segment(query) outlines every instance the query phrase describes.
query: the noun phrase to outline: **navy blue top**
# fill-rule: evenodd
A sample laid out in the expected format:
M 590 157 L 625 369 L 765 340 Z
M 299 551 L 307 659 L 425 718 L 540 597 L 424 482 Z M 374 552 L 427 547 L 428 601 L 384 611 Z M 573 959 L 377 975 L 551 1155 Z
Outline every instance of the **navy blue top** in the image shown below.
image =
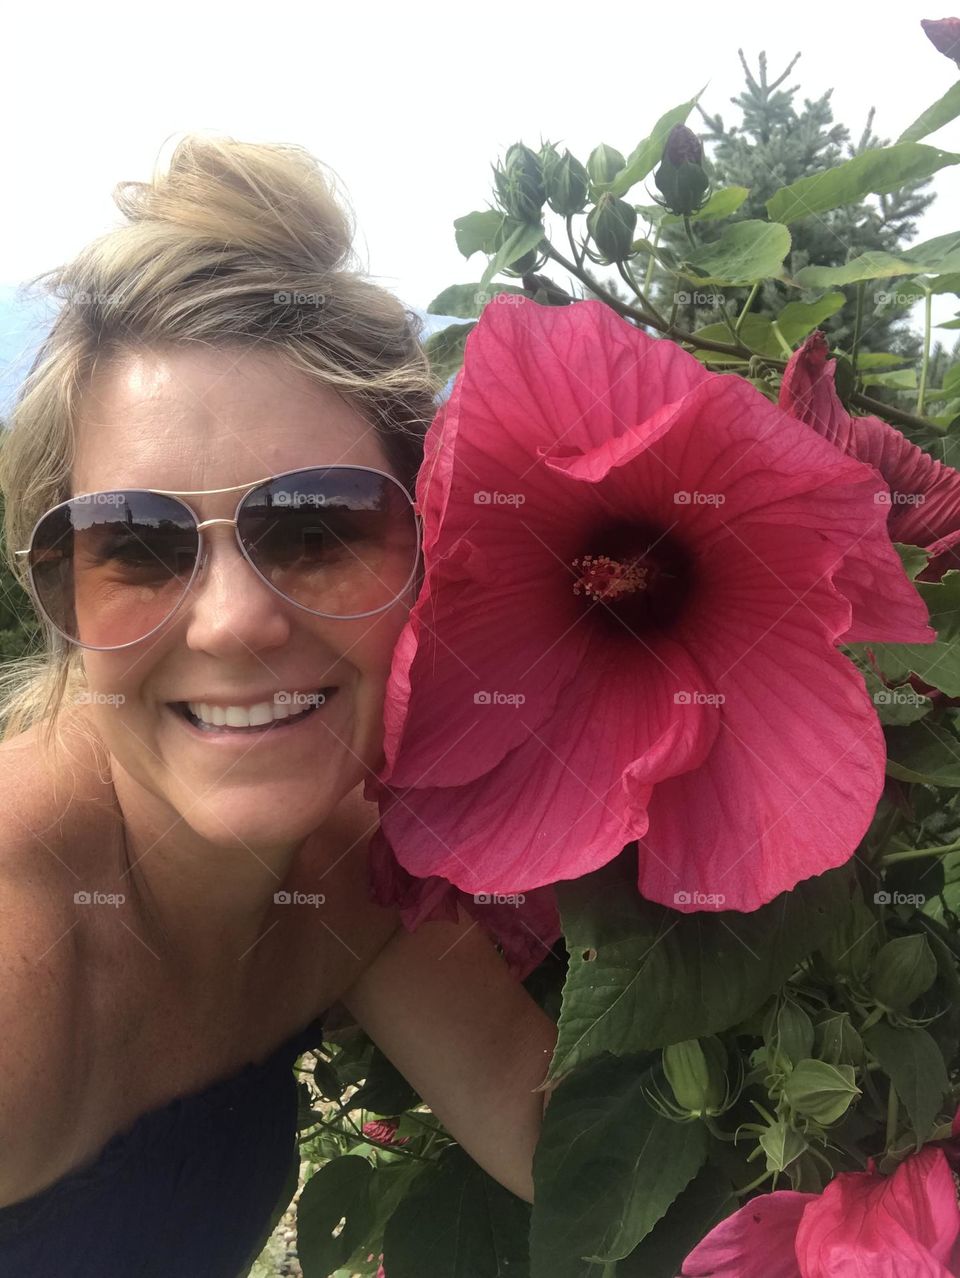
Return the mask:
M 94 1159 L 29 1198 L 0 1208 L 0 1275 L 4 1278 L 241 1278 L 258 1253 L 295 1165 L 298 1099 L 293 1064 L 302 1051 L 321 1045 L 323 1015 L 279 1045 L 263 1063 L 247 1063 L 238 1073 L 140 1115 L 128 1129 L 113 1136 Z

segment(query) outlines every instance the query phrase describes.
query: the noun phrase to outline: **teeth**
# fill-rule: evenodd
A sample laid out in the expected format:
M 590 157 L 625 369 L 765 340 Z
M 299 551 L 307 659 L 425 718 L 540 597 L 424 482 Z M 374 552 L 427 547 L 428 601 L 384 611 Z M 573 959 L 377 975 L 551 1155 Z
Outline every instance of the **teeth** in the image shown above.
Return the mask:
M 202 722 L 214 726 L 223 726 L 233 728 L 242 728 L 261 725 L 295 716 L 322 703 L 324 693 L 319 691 L 312 694 L 283 694 L 287 700 L 258 703 L 249 707 L 239 706 L 221 706 L 190 702 L 186 703 L 190 712 Z

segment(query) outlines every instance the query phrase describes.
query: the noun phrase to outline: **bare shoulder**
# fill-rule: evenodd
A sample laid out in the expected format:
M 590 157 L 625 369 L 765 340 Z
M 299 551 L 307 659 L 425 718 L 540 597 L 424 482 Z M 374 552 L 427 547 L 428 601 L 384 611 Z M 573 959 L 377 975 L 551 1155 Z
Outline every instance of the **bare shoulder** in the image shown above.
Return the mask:
M 5 1204 L 27 1196 L 57 1177 L 61 1157 L 70 1155 L 62 1146 L 87 1069 L 83 1051 L 80 940 L 76 932 L 77 918 L 69 883 L 74 872 L 69 860 L 76 854 L 65 845 L 64 832 L 70 825 L 69 801 L 60 812 L 60 800 L 35 742 L 25 735 L 0 744 L 0 1025 L 0 1202 Z

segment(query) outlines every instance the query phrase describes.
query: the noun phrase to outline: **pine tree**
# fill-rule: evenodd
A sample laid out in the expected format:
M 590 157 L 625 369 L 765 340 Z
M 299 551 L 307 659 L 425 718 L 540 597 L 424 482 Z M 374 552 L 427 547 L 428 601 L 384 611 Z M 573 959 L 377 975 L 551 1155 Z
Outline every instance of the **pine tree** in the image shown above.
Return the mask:
M 782 87 L 800 56 L 799 52 L 775 81 L 768 80 L 766 53 L 759 54 L 759 74 L 755 76 L 738 49 L 747 82 L 743 92 L 730 100 L 743 112 L 740 124 L 727 128 L 720 114 L 710 115 L 697 105 L 707 129 L 702 135 L 714 189 L 736 184 L 750 189 L 737 217 L 766 218 L 765 203 L 778 188 L 819 172 L 872 148 L 890 144 L 874 135 L 872 106 L 857 144 L 851 145 L 849 128 L 833 121 L 830 88 L 817 100 L 804 99 L 802 111 L 794 105 L 799 86 Z M 936 197 L 925 193 L 929 178 L 887 194 L 799 220 L 791 225 L 792 247 L 784 268 L 791 277 L 806 264 L 839 265 L 868 250 L 898 251 L 917 234 L 917 221 Z M 904 319 L 911 305 L 886 305 L 878 311 L 875 295 L 896 292 L 895 284 L 869 280 L 864 289 L 861 349 L 896 352 L 915 359 L 921 342 Z M 814 300 L 818 292 L 803 292 L 775 281 L 764 282 L 750 311 L 775 316 L 787 300 Z M 856 290 L 850 287 L 844 307 L 822 325 L 835 347 L 850 347 L 856 319 Z M 677 324 L 688 331 L 719 320 L 718 311 L 686 304 L 677 310 Z M 672 226 L 665 229 L 661 241 L 681 255 L 690 247 L 682 227 Z M 712 242 L 720 237 L 724 223 L 696 222 L 693 230 L 699 242 Z M 723 288 L 728 313 L 736 315 L 750 290 Z M 655 293 L 655 304 L 669 314 L 672 305 L 673 281 Z

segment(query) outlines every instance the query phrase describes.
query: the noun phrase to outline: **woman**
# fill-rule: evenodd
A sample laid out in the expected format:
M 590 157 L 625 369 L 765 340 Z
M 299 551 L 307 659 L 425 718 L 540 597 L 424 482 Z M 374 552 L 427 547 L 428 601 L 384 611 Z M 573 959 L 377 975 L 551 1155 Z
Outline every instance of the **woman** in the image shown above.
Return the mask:
M 286 1183 L 295 1149 L 295 1055 L 319 1041 L 322 1015 L 338 1000 L 415 1087 L 470 1155 L 513 1192 L 532 1201 L 531 1165 L 556 1027 L 519 986 L 481 928 L 467 921 L 425 924 L 412 934 L 368 895 L 367 846 L 378 819 L 363 782 L 382 766 L 382 707 L 393 648 L 417 591 L 419 528 L 410 496 L 438 389 L 401 302 L 350 268 L 352 222 L 315 160 L 299 149 L 187 136 L 152 184 L 122 183 L 115 197 L 128 222 L 92 243 L 52 281 L 65 304 L 20 394 L 0 456 L 9 553 L 45 618 L 46 657 L 9 673 L 0 772 L 3 805 L 0 1126 L 0 1273 L 235 1278 L 252 1259 Z

